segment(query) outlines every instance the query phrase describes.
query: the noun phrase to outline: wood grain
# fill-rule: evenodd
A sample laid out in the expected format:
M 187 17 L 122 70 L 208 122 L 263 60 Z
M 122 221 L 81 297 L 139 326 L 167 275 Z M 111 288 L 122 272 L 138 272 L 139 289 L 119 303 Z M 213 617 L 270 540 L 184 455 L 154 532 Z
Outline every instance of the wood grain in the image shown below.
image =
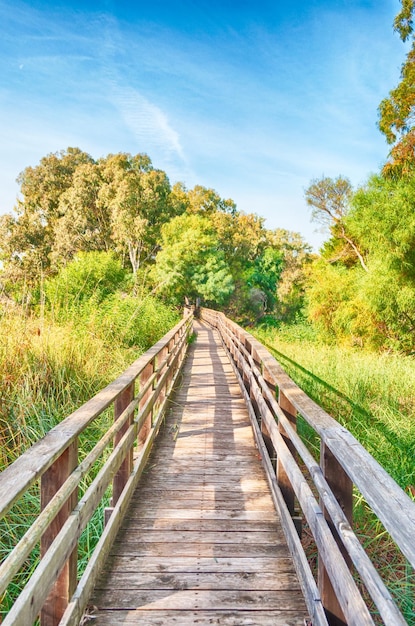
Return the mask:
M 199 325 L 197 341 L 191 348 L 185 367 L 182 385 L 173 397 L 161 438 L 130 504 L 121 529 L 90 601 L 97 624 L 179 624 L 269 625 L 301 626 L 307 614 L 303 598 L 254 442 L 246 406 L 228 359 L 215 333 Z

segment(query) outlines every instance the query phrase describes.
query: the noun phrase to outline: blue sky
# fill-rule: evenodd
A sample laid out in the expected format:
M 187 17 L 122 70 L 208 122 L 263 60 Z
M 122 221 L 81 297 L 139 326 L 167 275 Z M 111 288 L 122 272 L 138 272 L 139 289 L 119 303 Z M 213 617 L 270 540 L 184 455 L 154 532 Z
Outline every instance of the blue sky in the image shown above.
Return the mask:
M 389 148 L 376 126 L 378 105 L 398 81 L 406 49 L 392 29 L 393 19 L 400 7 L 398 0 L 257 0 L 176 0 L 38 1 L 25 2 L 0 0 L 0 213 L 11 212 L 19 189 L 14 179 L 27 165 L 36 165 L 42 156 L 76 145 L 96 158 L 115 152 L 148 153 L 155 167 L 166 170 L 171 182 L 182 181 L 189 189 L 198 183 L 215 189 L 222 197 L 234 199 L 239 209 L 264 216 L 268 228 L 280 227 L 301 233 L 316 249 L 325 238 L 310 221 L 310 211 L 304 200 L 304 190 L 314 177 L 346 175 L 356 187 L 385 162 Z

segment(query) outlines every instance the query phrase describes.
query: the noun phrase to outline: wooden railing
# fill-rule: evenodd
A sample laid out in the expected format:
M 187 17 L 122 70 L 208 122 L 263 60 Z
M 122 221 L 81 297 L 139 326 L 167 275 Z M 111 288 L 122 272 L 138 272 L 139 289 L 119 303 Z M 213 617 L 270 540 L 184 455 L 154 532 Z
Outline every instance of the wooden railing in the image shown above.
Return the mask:
M 79 623 L 98 572 L 118 531 L 123 515 L 142 471 L 161 423 L 166 402 L 185 355 L 192 326 L 193 316 L 188 310 L 183 320 L 162 339 L 142 356 L 116 380 L 64 420 L 0 474 L 0 520 L 32 490 L 40 497 L 40 513 L 19 542 L 0 567 L 0 598 L 40 543 L 41 559 L 21 593 L 2 622 L 4 626 L 28 626 L 36 621 L 39 614 L 42 626 L 52 626 Z M 78 584 L 77 582 L 78 540 L 97 509 L 101 506 L 106 491 L 113 482 L 111 507 L 106 510 L 106 526 Z M 114 421 L 87 455 L 78 462 L 78 439 L 110 406 L 114 406 Z M 78 489 L 82 481 L 92 474 L 90 483 L 82 497 L 78 498 Z M 98 461 L 100 469 L 93 471 Z
M 280 513 L 287 541 L 294 559 L 313 626 L 322 624 L 364 626 L 375 623 L 361 592 L 363 584 L 372 600 L 380 617 L 387 626 L 408 624 L 395 604 L 384 583 L 353 530 L 353 492 L 358 490 L 409 563 L 408 568 L 415 568 L 415 504 L 349 432 L 316 404 L 292 381 L 266 349 L 251 335 L 220 313 L 207 309 L 201 309 L 200 318 L 219 331 L 242 387 L 250 411 L 256 439 L 264 464 L 275 504 Z M 316 582 L 299 537 L 297 506 L 313 535 L 318 552 L 318 574 Z M 320 459 L 316 460 L 297 433 L 297 416 L 302 417 L 320 438 Z M 361 582 L 356 585 L 356 571 Z

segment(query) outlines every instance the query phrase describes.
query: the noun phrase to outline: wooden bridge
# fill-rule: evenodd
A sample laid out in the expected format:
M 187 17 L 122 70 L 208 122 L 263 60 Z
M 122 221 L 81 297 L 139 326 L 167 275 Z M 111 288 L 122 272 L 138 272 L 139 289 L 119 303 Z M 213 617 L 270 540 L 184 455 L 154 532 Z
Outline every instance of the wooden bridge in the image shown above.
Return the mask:
M 33 522 L 0 566 L 0 595 L 26 575 L 24 587 L 3 621 L 3 625 L 28 626 L 40 619 L 42 626 L 78 624 L 110 624 L 181 625 L 196 624 L 301 626 L 305 624 L 408 625 L 353 531 L 353 492 L 361 495 L 407 560 L 408 576 L 415 564 L 415 505 L 353 437 L 301 391 L 260 343 L 222 314 L 202 308 L 200 322 L 188 311 L 181 322 L 114 382 L 64 420 L 0 475 L 0 512 L 3 522 L 2 532 L 7 532 L 7 521 L 24 498 L 39 501 Z M 83 572 L 77 575 L 78 545 L 86 528 L 104 516 L 106 522 Z M 320 438 L 320 458 L 314 458 L 295 428 L 300 416 Z M 303 525 L 314 543 L 318 566 L 308 561 L 300 538 Z M 78 456 L 78 440 L 89 441 L 91 428 L 102 433 L 82 458 Z M 42 559 L 35 560 L 39 545 Z

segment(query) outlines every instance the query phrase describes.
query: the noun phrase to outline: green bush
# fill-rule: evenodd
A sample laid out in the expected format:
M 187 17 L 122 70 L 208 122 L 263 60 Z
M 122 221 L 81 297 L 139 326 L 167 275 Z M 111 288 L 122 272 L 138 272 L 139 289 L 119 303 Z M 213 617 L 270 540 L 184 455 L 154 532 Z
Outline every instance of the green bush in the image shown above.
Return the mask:
M 119 261 L 115 259 L 112 253 L 104 252 L 81 252 L 54 277 L 46 281 L 44 287 L 45 299 L 47 308 L 51 309 L 59 319 L 64 319 L 71 315 L 75 310 L 94 307 L 100 304 L 107 297 L 123 287 L 126 282 L 128 274 Z

